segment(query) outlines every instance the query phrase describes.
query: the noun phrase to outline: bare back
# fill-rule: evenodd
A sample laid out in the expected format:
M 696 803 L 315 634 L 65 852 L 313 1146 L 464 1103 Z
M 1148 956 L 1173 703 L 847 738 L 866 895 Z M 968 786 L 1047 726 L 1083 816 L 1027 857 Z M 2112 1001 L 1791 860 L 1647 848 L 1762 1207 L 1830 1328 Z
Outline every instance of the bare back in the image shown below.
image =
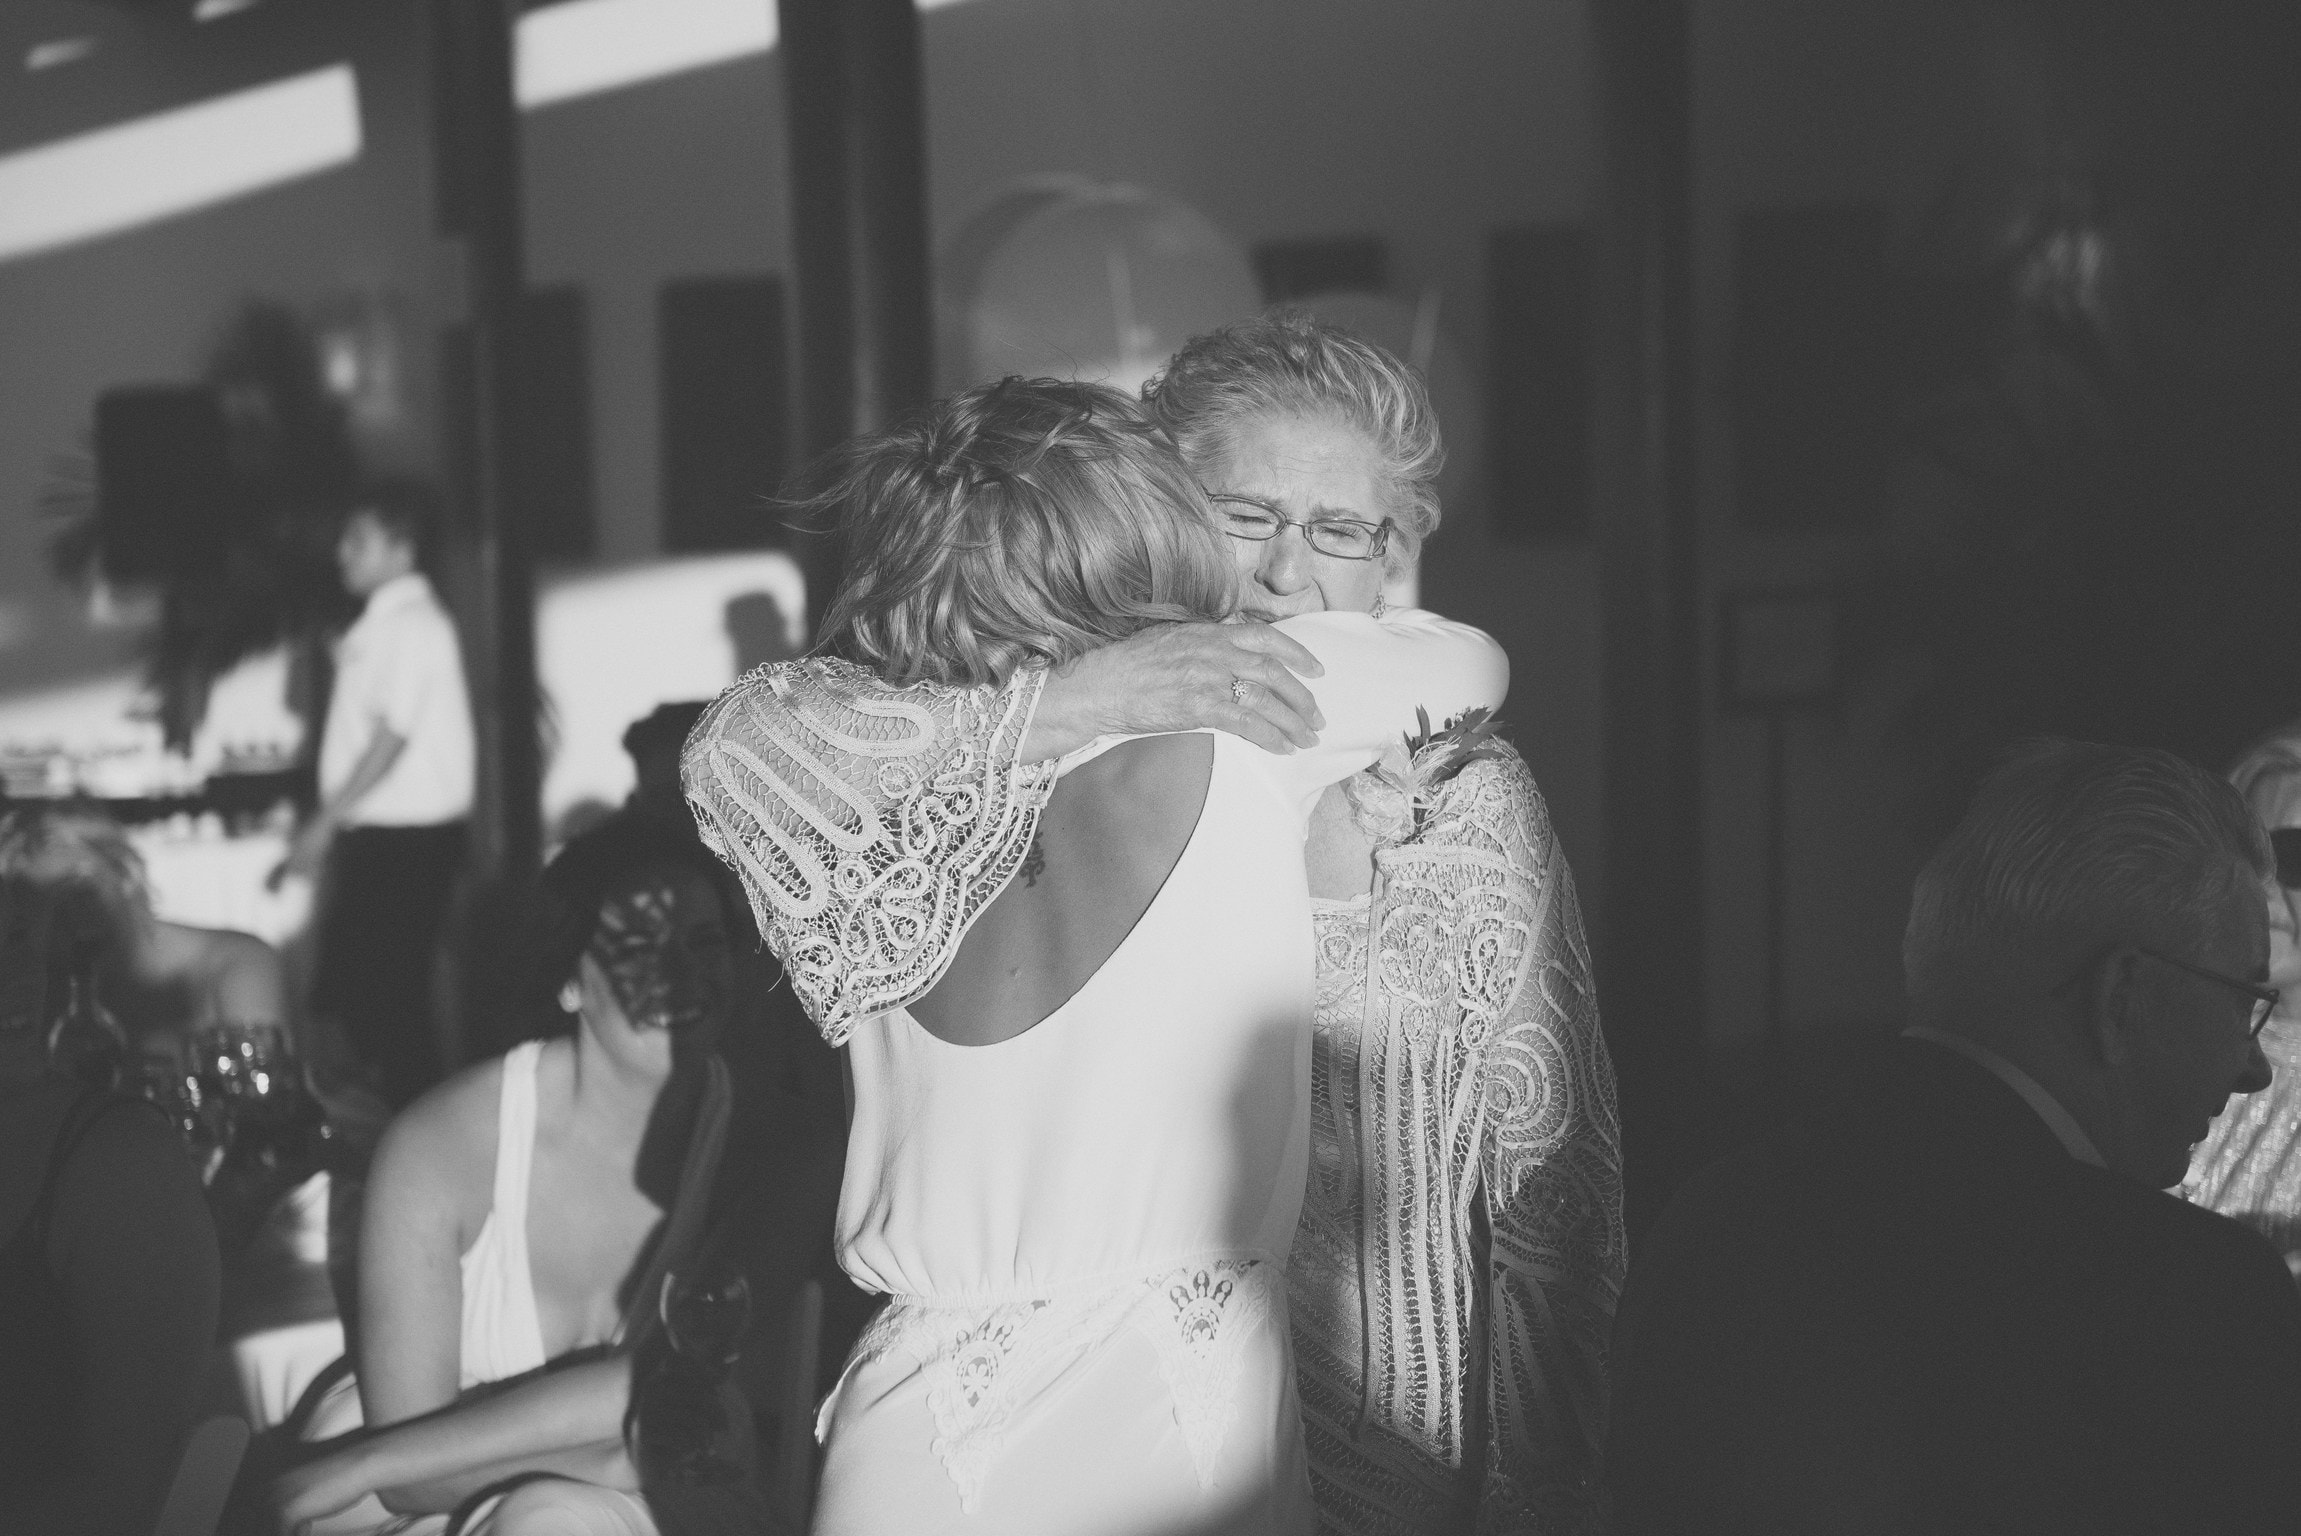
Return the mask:
M 908 1010 L 921 1027 L 948 1044 L 989 1046 L 1025 1033 L 1060 1009 L 1113 955 L 1161 891 L 1199 824 L 1213 764 L 1213 740 L 1205 734 L 1148 736 L 1124 742 L 1070 772 L 1057 784 L 1040 819 L 1031 856 L 1005 890 L 986 907 L 960 944 L 945 975 Z

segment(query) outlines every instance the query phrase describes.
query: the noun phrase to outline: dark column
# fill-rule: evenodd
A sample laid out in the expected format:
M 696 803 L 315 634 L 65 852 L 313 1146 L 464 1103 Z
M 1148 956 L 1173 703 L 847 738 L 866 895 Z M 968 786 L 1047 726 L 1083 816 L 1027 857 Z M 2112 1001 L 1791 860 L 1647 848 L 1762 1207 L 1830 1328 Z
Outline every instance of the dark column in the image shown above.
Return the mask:
M 433 0 L 437 126 L 434 168 L 439 195 L 439 225 L 460 267 L 465 322 L 442 338 L 446 349 L 462 349 L 447 371 L 469 382 L 449 404 L 469 412 L 466 421 L 446 423 L 448 439 L 462 443 L 460 497 L 467 511 L 473 571 L 464 585 L 469 621 L 464 629 L 479 751 L 472 855 L 481 876 L 518 879 L 536 869 L 540 854 L 540 773 L 533 581 L 528 540 L 512 485 L 520 306 L 524 280 L 516 107 L 513 95 L 512 32 L 515 0 Z
M 1593 483 L 1602 565 L 1606 879 L 1598 938 L 1600 1001 L 1622 1091 L 1631 1231 L 1640 1234 L 1702 1151 L 1706 1102 L 1702 1019 L 1701 718 L 1698 551 L 1692 376 L 1689 6 L 1686 0 L 1599 0 L 1591 6 L 1602 152 L 1595 279 Z
M 798 444 L 802 458 L 812 459 L 856 432 L 875 430 L 929 397 L 931 334 L 919 24 L 913 0 L 778 0 L 791 164 L 789 180 L 796 301 Z M 807 579 L 811 622 L 819 620 L 838 579 L 839 555 L 832 537 L 802 537 L 798 551 Z

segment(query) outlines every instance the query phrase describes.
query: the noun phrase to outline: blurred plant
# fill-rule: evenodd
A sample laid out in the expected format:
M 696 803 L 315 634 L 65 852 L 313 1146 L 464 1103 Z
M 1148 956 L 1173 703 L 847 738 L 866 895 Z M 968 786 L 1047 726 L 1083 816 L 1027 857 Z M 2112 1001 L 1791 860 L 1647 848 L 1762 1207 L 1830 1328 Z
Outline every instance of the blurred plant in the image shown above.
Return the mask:
M 143 641 L 147 679 L 159 697 L 161 725 L 170 746 L 187 746 L 204 718 L 213 683 L 241 661 L 286 641 L 298 649 L 296 710 L 313 726 L 320 692 L 310 681 L 319 637 L 350 614 L 332 556 L 335 519 L 353 493 L 359 471 L 341 404 L 325 387 L 318 351 L 304 323 L 285 306 L 253 301 L 224 328 L 201 375 L 219 397 L 227 424 L 231 483 L 224 549 L 158 579 L 158 621 Z M 66 466 L 51 480 L 42 499 L 52 565 L 68 581 L 99 580 L 106 532 L 94 475 L 83 464 Z
M 2010 741 L 2038 731 L 2161 746 L 2217 766 L 2260 729 L 2301 709 L 2301 368 L 2301 233 L 2290 209 L 2265 203 L 2200 239 L 2151 239 L 2143 220 L 2120 216 L 2089 177 L 2058 173 L 2034 178 L 1995 214 L 1996 238 L 1979 261 L 1942 259 L 1973 202 L 1957 187 L 1919 230 L 1900 287 L 1901 458 L 1895 482 L 1895 533 L 1847 609 L 1872 714 L 1923 770 L 1937 821 Z

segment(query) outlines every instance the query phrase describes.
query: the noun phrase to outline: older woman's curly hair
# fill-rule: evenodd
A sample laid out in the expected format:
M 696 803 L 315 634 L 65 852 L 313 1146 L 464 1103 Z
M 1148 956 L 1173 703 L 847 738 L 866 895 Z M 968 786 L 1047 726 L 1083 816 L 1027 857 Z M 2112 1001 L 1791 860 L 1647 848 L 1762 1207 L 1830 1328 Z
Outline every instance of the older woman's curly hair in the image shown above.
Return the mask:
M 1240 430 L 1259 418 L 1295 416 L 1336 423 L 1356 433 L 1373 449 L 1381 465 L 1385 510 L 1411 548 L 1436 529 L 1441 515 L 1436 481 L 1444 462 L 1443 440 L 1425 382 L 1416 370 L 1379 346 L 1306 312 L 1283 310 L 1193 338 L 1143 388 L 1143 400 L 1201 476 L 1217 471 L 1231 456 Z
M 960 685 L 1001 682 L 1027 662 L 1059 663 L 1156 623 L 1224 618 L 1234 602 L 1233 560 L 1200 490 L 1166 434 L 1128 397 L 1103 385 L 1012 377 L 951 396 L 888 431 L 859 440 L 837 453 L 832 484 L 808 505 L 835 514 L 846 535 L 846 577 L 824 620 L 820 645 L 904 686 L 923 680 Z

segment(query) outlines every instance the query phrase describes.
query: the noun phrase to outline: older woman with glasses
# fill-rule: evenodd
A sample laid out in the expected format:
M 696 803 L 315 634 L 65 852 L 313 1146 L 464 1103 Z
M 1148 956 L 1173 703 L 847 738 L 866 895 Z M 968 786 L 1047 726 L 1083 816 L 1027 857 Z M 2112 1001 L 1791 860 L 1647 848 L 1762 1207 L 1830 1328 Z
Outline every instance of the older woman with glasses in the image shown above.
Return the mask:
M 1311 1172 L 1288 1275 L 1306 1436 L 1322 1530 L 1359 1533 L 1593 1529 L 1597 1448 L 1605 1414 L 1604 1346 L 1625 1262 L 1614 1094 L 1571 873 L 1526 764 L 1473 721 L 1401 747 L 1321 800 L 1306 849 L 1319 945 Z M 1234 541 L 1242 616 L 1269 621 L 1312 611 L 1384 611 L 1384 589 L 1437 527 L 1441 434 L 1422 381 L 1388 352 L 1309 316 L 1282 313 L 1191 341 L 1144 393 L 1206 485 Z
M 1598 1450 L 1606 1413 L 1605 1346 L 1626 1261 L 1613 1074 L 1600 1029 L 1574 881 L 1530 772 L 1478 715 L 1433 723 L 1318 799 L 1305 845 L 1317 952 L 1308 1185 L 1288 1264 L 1287 1289 L 1307 1452 L 1323 1532 L 1586 1531 L 1599 1523 Z M 1317 613 L 1385 615 L 1385 592 L 1437 524 L 1441 433 L 1421 378 L 1386 351 L 1305 314 L 1281 313 L 1192 340 L 1143 394 L 1212 502 L 1235 565 L 1234 618 L 1274 622 Z M 1308 662 L 1275 628 L 1232 623 L 1163 626 L 1080 656 L 1051 671 L 1016 759 L 1057 758 L 1103 735 L 1218 728 L 1280 750 L 1314 739 L 1316 708 L 1286 668 Z
M 2301 937 L 2301 757 L 2301 722 L 2293 722 L 2255 745 L 2232 768 L 2229 776 L 2269 833 L 2276 858 L 2276 874 L 2265 886 L 2270 944 L 2269 980 L 2275 1001 L 2268 1007 L 2257 1006 L 2254 1021 L 2259 1044 L 2273 1072 L 2270 1086 L 2230 1106 L 2195 1149 L 2180 1193 L 2193 1202 L 2232 1217 L 2262 1233 L 2284 1254 L 2289 1269 L 2301 1278 Z

